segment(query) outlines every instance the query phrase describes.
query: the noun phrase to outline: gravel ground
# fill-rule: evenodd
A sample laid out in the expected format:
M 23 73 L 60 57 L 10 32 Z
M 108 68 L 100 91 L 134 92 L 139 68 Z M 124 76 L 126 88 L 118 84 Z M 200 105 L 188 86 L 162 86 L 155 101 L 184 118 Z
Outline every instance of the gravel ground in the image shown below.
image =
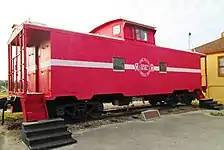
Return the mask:
M 131 115 L 115 117 L 111 117 L 99 120 L 88 121 L 76 123 L 75 125 L 73 124 L 68 125 L 68 127 L 69 131 L 74 132 L 78 130 L 84 130 L 88 128 L 96 128 L 104 125 L 118 123 L 126 122 L 134 120 L 139 120 L 140 116 L 140 114 L 135 114 L 137 115 Z M 161 109 L 160 112 L 161 115 L 166 115 L 171 114 L 182 113 L 191 111 L 195 111 L 199 110 L 199 108 L 190 106 L 185 106 L 181 107 L 182 106 L 172 109 Z M 147 108 L 145 108 L 141 111 L 149 109 Z

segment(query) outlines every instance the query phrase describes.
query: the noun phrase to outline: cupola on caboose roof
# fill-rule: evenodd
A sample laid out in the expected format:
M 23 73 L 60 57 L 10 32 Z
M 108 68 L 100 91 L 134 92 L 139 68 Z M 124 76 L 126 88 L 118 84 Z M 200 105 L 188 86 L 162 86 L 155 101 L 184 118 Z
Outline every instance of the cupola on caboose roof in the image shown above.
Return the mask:
M 139 23 L 124 19 L 120 18 L 121 19 L 117 19 L 109 21 L 95 28 L 91 31 L 89 32 L 91 33 L 109 36 L 114 37 L 123 38 L 127 40 L 133 40 L 139 42 L 144 42 L 152 44 L 156 45 L 155 44 L 155 34 L 156 32 L 155 27 L 154 27 Z

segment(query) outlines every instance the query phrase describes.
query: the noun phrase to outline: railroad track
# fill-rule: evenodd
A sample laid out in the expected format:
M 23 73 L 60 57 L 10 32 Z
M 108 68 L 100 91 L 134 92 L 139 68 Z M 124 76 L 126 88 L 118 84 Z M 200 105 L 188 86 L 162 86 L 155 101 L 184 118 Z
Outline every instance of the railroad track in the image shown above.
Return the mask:
M 155 109 L 159 110 L 160 114 L 163 115 L 173 113 L 179 113 L 191 111 L 195 111 L 199 109 L 198 107 L 191 105 L 177 105 L 177 106 L 173 108 L 167 105 L 159 105 L 155 107 L 151 106 L 150 104 L 146 104 L 146 105 L 137 106 L 133 107 L 124 107 L 105 109 L 103 113 L 99 118 L 95 119 L 90 118 L 86 118 L 82 120 L 67 120 L 66 118 L 66 124 L 72 124 L 83 123 L 87 122 L 105 120 L 112 119 L 122 117 L 128 117 L 139 118 L 139 116 L 143 110 L 144 111 L 150 109 Z
M 177 106 L 173 108 L 167 105 L 159 105 L 155 107 L 154 105 L 154 107 L 150 105 L 145 105 L 147 106 L 141 106 L 125 108 L 109 110 L 105 110 L 102 115 L 99 119 L 102 119 L 112 117 L 126 116 L 133 115 L 137 115 L 141 113 L 143 111 L 150 109 L 155 109 L 159 110 L 162 114 L 170 113 L 171 112 L 176 113 L 186 110 L 184 111 L 191 110 L 198 110 L 198 108 L 192 105 L 177 105 Z

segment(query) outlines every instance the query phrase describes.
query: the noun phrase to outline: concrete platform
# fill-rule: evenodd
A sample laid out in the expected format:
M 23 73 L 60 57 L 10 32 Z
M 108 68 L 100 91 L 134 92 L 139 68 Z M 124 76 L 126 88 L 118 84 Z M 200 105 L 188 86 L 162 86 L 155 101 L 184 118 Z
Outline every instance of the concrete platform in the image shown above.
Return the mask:
M 224 117 L 213 117 L 205 115 L 201 112 L 193 113 L 189 113 L 183 114 L 162 116 L 159 120 L 148 122 L 136 121 L 132 122 L 106 126 L 96 129 L 87 130 L 83 132 L 75 133 L 74 136 L 78 141 L 78 143 L 74 145 L 69 146 L 58 149 L 59 150 L 71 150 L 75 149 L 92 150 L 122 150 L 126 149 L 131 150 L 195 150 L 201 149 L 206 150 L 224 150 Z
M 137 120 L 125 123 L 109 125 L 94 129 L 87 129 L 83 131 L 74 132 L 73 137 L 78 140 L 77 144 L 72 145 L 60 148 L 56 148 L 55 150 L 76 150 L 74 149 L 83 150 L 126 150 L 124 149 L 133 150 L 196 150 L 200 149 L 207 150 L 224 150 L 224 117 L 217 117 L 206 115 L 202 112 L 192 112 L 190 113 L 181 114 L 173 115 L 166 115 L 157 120 L 144 122 L 144 121 Z M 24 148 L 19 142 L 3 145 L 8 143 L 7 142 L 3 142 L 0 136 L 0 149 L 3 150 L 15 149 L 20 150 L 24 150 Z

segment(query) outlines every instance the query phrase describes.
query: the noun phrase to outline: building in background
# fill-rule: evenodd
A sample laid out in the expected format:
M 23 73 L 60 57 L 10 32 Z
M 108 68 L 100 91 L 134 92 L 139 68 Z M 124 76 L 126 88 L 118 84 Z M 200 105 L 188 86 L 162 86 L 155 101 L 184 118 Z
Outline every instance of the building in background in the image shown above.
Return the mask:
M 224 33 L 222 33 L 220 38 L 200 46 L 195 48 L 196 51 L 199 52 L 203 53 L 207 55 L 206 60 L 202 59 L 201 61 L 202 75 L 202 86 L 205 86 L 207 83 L 207 87 L 206 96 L 209 98 L 213 98 L 221 103 L 224 103 Z M 207 80 L 206 82 L 205 70 L 207 73 Z M 206 67 L 206 71 L 205 69 Z

